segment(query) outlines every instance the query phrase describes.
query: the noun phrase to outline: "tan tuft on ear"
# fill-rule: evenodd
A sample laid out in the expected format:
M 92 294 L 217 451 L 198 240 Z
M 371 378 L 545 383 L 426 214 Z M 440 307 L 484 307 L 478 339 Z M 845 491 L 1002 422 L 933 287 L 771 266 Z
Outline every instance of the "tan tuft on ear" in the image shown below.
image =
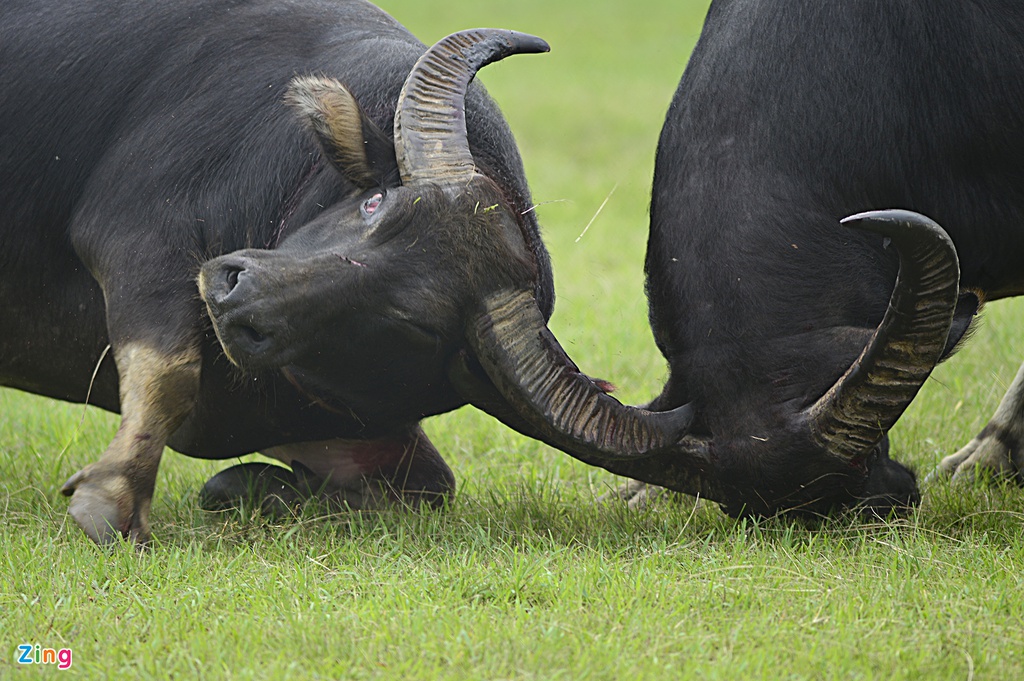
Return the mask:
M 301 76 L 293 79 L 285 96 L 285 102 L 296 110 L 309 122 L 330 160 L 351 180 L 358 185 L 365 187 L 374 186 L 376 179 L 367 157 L 364 124 L 365 117 L 356 101 L 347 88 L 335 79 L 321 76 Z

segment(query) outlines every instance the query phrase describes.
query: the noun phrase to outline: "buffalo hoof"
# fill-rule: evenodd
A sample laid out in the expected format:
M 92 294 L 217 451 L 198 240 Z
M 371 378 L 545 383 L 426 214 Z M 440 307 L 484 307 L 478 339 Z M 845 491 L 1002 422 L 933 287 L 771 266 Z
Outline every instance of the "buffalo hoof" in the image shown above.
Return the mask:
M 283 467 L 264 463 L 244 463 L 224 470 L 212 477 L 200 491 L 199 500 L 200 507 L 209 511 L 219 511 L 258 507 L 266 516 L 279 517 L 296 512 L 301 504 L 313 494 L 312 490 L 291 471 Z
M 139 509 L 127 478 L 118 474 L 102 475 L 97 468 L 90 466 L 73 475 L 61 488 L 62 494 L 72 497 L 69 507 L 69 513 L 83 531 L 98 545 L 108 546 L 126 538 L 139 548 L 146 546 L 150 538 L 148 523 L 144 520 L 145 513 Z
M 951 477 L 954 483 L 971 482 L 977 477 L 989 477 L 993 479 L 1013 479 L 1020 483 L 1024 482 L 1021 463 L 1024 456 L 1022 449 L 1023 442 L 1011 432 L 989 425 L 964 447 L 955 453 L 944 458 L 933 472 L 928 477 L 928 481 Z

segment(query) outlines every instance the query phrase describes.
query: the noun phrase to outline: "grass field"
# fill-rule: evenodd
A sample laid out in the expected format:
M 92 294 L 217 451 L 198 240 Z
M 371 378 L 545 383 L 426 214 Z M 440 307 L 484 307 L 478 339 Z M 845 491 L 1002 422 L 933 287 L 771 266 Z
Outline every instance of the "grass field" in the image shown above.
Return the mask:
M 907 521 L 869 524 L 845 517 L 812 525 L 788 521 L 736 522 L 711 506 L 666 502 L 636 513 L 594 501 L 618 480 L 511 432 L 470 408 L 429 420 L 426 429 L 459 476 L 459 496 L 445 513 L 394 512 L 274 521 L 256 516 L 208 514 L 197 510 L 196 491 L 223 463 L 195 461 L 170 452 L 164 458 L 152 513 L 156 550 L 140 555 L 125 547 L 107 553 L 93 546 L 68 519 L 59 487 L 70 474 L 99 456 L 118 424 L 109 414 L 2 390 L 0 402 L 0 679 L 56 674 L 54 666 L 15 664 L 19 643 L 73 649 L 73 671 L 86 678 L 393 679 L 1012 679 L 1024 676 L 1024 492 L 1014 487 L 929 485 L 923 506 Z M 515 57 L 486 69 L 481 77 L 505 112 L 518 138 L 555 266 L 558 301 L 551 327 L 586 372 L 614 380 L 624 401 L 641 402 L 657 394 L 666 373 L 646 321 L 642 266 L 654 150 L 661 121 L 702 21 L 707 2 L 495 0 L 385 1 L 383 6 L 428 43 L 460 28 L 490 25 L 536 33 L 553 44 L 550 55 Z M 894 454 L 924 472 L 983 427 L 1024 357 L 1024 303 L 993 303 L 972 343 L 935 374 L 894 432 Z

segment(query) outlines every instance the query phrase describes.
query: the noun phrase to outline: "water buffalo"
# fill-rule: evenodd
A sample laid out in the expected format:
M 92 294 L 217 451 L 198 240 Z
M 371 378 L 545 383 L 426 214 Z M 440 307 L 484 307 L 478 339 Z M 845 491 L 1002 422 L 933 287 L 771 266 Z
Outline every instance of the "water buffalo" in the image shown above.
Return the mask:
M 691 402 L 697 415 L 682 455 L 693 461 L 694 477 L 649 479 L 721 500 L 727 511 L 768 513 L 794 507 L 817 511 L 858 503 L 881 510 L 913 503 L 919 497 L 914 475 L 888 457 L 888 433 L 938 361 L 952 354 L 983 302 L 1024 293 L 1024 85 L 1024 7 L 1002 0 L 975 2 L 833 3 L 715 1 L 671 106 L 658 146 L 646 267 L 651 320 L 657 342 L 670 364 L 670 379 L 650 408 L 660 410 Z M 1019 376 L 997 417 L 972 448 L 942 462 L 945 471 L 972 469 L 976 465 L 1021 471 L 1022 390 Z M 838 226 L 843 216 L 892 207 L 906 209 L 857 216 Z
M 0 302 L 0 384 L 121 412 L 121 426 L 104 454 L 65 483 L 72 517 L 93 540 L 106 544 L 122 536 L 143 545 L 150 536 L 148 513 L 164 445 L 194 457 L 225 458 L 258 450 L 288 464 L 358 508 L 393 498 L 434 501 L 452 493 L 453 474 L 418 427 L 422 417 L 456 408 L 478 393 L 499 394 L 497 410 L 524 412 L 523 428 L 561 433 L 572 442 L 593 439 L 564 421 L 563 395 L 585 399 L 577 407 L 673 442 L 689 411 L 658 415 L 620 405 L 571 365 L 545 327 L 554 301 L 551 275 L 513 135 L 481 86 L 470 82 L 479 67 L 514 53 L 547 51 L 542 39 L 487 28 L 452 35 L 428 50 L 393 19 L 366 2 L 176 0 L 158 3 L 60 2 L 42 0 L 5 5 L 0 17 Z M 265 470 L 234 470 L 206 490 L 214 505 Z M 632 449 L 613 436 L 593 445 L 611 454 Z M 278 468 L 270 482 L 299 480 Z
M 903 2 L 819 2 L 815 0 L 715 0 L 667 115 L 657 150 L 646 269 L 651 321 L 657 344 L 671 367 L 667 385 L 648 408 L 658 411 L 690 407 L 693 423 L 678 444 L 631 460 L 609 458 L 585 446 L 569 446 L 580 458 L 630 477 L 718 501 L 729 514 L 771 514 L 787 508 L 817 513 L 856 505 L 881 514 L 914 504 L 920 498 L 914 473 L 888 457 L 888 433 L 938 361 L 953 353 L 983 302 L 1024 293 L 1024 24 L 1024 6 L 1007 0 Z M 965 472 L 979 465 L 1019 474 L 1024 468 L 1024 372 L 978 440 L 942 463 L 940 470 Z

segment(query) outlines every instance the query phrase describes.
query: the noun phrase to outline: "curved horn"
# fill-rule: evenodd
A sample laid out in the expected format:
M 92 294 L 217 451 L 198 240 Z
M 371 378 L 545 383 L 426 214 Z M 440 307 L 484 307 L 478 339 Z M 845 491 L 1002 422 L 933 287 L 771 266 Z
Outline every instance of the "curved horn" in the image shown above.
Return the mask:
M 467 87 L 479 69 L 513 54 L 547 52 L 550 48 L 546 42 L 534 36 L 501 29 L 473 29 L 452 34 L 431 47 L 418 61 L 407 78 L 398 101 L 394 124 L 396 155 L 403 184 L 421 181 L 445 180 L 453 182 L 472 177 L 476 169 L 468 145 L 464 107 Z
M 899 254 L 900 268 L 889 304 L 883 319 L 859 357 L 827 393 L 806 411 L 815 444 L 838 456 L 853 459 L 869 451 L 896 422 L 913 399 L 940 358 L 945 346 L 958 296 L 959 269 L 956 251 L 948 235 L 938 224 L 919 214 L 903 210 L 886 210 L 857 214 L 842 220 L 842 224 L 878 233 L 891 239 Z
M 548 329 L 533 296 L 528 292 L 506 290 L 486 298 L 483 313 L 476 317 L 467 335 L 476 358 L 501 396 L 520 418 L 510 422 L 513 427 L 592 464 L 654 455 L 668 450 L 693 451 L 700 459 L 708 456 L 706 445 L 689 448 L 683 441 L 693 417 L 689 404 L 668 412 L 654 412 L 622 405 L 576 368 Z

